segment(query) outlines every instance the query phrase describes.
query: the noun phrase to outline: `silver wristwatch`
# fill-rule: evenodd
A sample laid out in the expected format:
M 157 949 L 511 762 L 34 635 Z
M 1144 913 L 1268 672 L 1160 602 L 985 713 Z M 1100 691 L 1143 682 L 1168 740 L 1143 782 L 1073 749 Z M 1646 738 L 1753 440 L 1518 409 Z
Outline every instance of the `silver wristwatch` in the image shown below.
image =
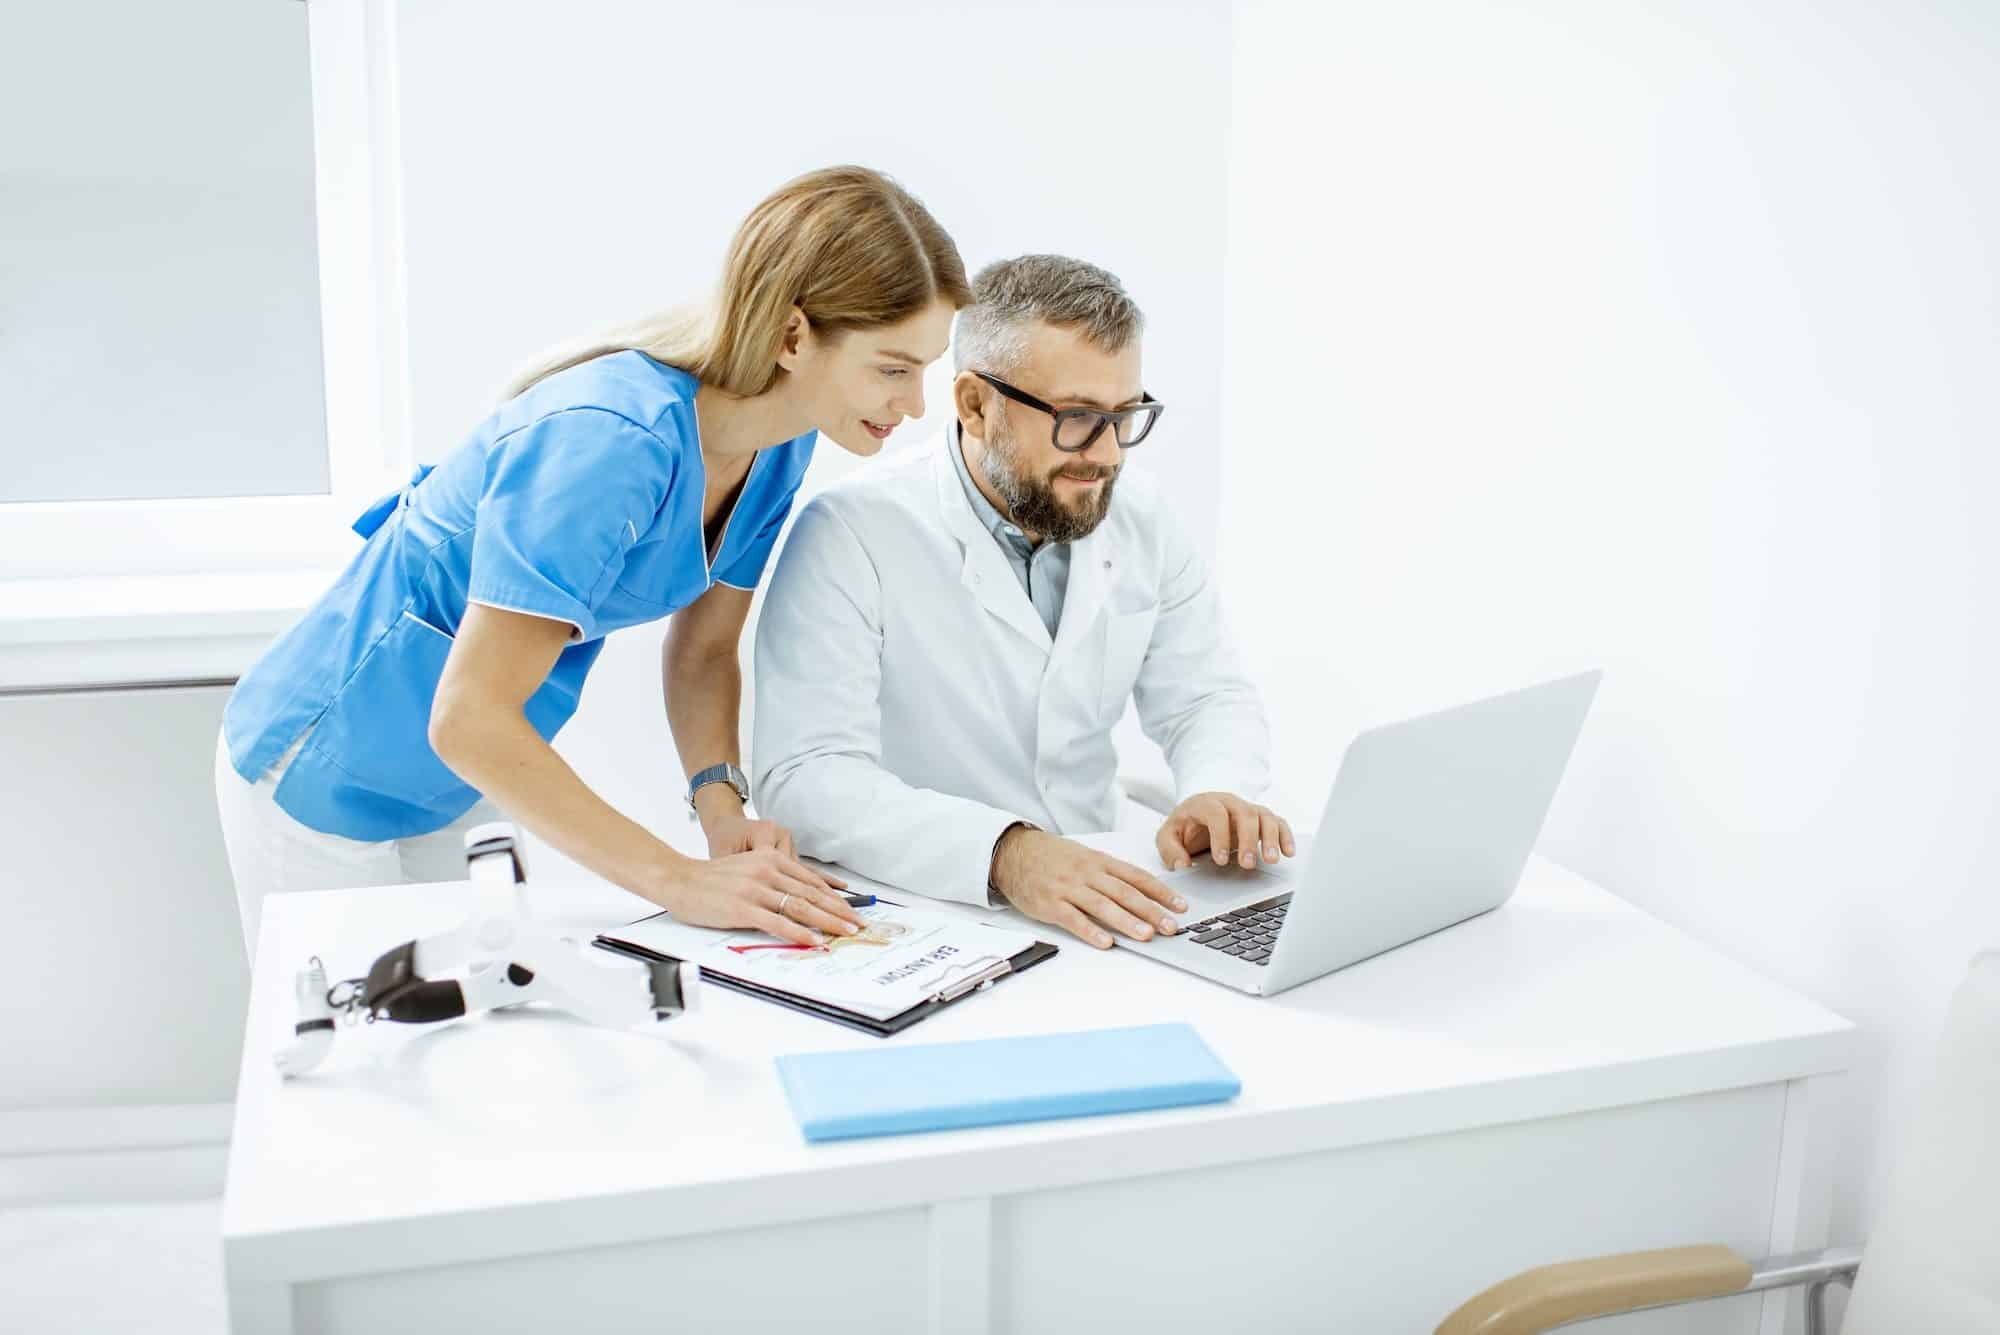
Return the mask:
M 705 768 L 697 773 L 690 779 L 686 800 L 691 813 L 697 812 L 694 799 L 697 790 L 711 783 L 728 783 L 736 792 L 741 800 L 747 805 L 750 795 L 747 777 L 735 764 L 724 763 Z

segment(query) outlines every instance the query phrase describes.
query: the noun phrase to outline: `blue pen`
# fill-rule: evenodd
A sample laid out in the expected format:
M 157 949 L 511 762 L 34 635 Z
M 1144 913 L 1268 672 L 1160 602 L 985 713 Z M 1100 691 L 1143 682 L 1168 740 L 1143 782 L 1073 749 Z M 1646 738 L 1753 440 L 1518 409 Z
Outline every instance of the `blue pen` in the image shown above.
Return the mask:
M 878 902 L 876 897 L 872 895 L 852 894 L 846 894 L 842 896 L 848 905 L 855 908 L 873 906 Z

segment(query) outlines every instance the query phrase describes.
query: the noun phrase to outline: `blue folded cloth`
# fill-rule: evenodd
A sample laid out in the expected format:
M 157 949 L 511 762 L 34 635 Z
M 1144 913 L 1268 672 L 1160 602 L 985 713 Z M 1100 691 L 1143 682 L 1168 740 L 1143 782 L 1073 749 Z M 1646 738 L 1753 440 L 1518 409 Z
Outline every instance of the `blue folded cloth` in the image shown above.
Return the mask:
M 777 1058 L 778 1071 L 793 1111 L 808 1142 L 1189 1105 L 1226 1100 L 1240 1092 L 1241 1083 L 1187 1024 L 1178 1023 L 950 1043 L 789 1055 Z

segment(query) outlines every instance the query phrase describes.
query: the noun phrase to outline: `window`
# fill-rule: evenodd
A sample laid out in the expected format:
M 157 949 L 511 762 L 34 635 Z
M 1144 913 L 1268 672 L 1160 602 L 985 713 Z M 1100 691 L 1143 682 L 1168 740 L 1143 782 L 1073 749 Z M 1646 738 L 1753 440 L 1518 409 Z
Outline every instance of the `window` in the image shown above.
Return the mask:
M 82 0 L 39 10 L 32 37 L 0 49 L 0 235 L 0 383 L 7 414 L 0 482 L 0 577 L 163 573 L 332 564 L 353 549 L 346 522 L 406 470 L 390 367 L 400 355 L 384 256 L 395 255 L 394 227 L 385 227 L 377 128 L 393 124 L 393 64 L 375 2 L 312 5 L 252 0 L 163 5 L 142 0 Z M 351 309 L 322 316 L 322 292 L 337 292 Z
M 15 43 L 3 93 L 10 132 L 0 152 L 0 304 L 0 374 L 16 387 L 8 394 L 10 465 L 0 473 L 0 502 L 146 499 L 239 495 L 323 494 L 328 486 L 314 228 L 310 92 L 303 6 L 295 4 L 153 5 L 92 1 L 44 8 L 32 27 L 39 41 Z

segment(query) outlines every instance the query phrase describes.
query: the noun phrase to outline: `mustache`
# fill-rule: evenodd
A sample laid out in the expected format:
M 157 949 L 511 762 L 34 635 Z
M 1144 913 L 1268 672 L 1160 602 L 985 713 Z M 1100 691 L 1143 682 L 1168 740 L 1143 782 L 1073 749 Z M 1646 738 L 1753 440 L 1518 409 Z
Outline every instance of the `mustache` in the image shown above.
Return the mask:
M 1050 481 L 1060 478 L 1067 478 L 1080 481 L 1092 481 L 1113 478 L 1118 474 L 1119 468 L 1092 467 L 1082 472 L 1068 467 L 1059 467 L 1049 474 Z

